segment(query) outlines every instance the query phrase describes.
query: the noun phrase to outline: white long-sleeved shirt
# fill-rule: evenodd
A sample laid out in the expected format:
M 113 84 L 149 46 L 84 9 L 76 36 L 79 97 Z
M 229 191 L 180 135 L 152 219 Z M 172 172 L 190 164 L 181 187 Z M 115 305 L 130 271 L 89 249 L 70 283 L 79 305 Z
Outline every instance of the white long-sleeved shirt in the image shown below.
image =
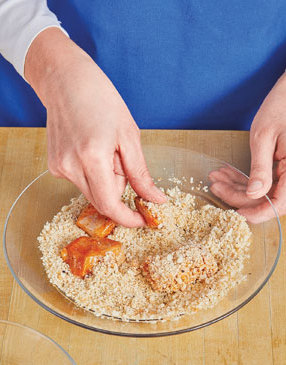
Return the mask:
M 50 27 L 58 27 L 67 35 L 66 31 L 61 27 L 60 23 L 55 14 L 48 9 L 46 0 L 0 0 L 0 52 L 15 68 L 24 79 L 24 72 L 25 58 L 28 50 L 32 42 L 40 32 Z

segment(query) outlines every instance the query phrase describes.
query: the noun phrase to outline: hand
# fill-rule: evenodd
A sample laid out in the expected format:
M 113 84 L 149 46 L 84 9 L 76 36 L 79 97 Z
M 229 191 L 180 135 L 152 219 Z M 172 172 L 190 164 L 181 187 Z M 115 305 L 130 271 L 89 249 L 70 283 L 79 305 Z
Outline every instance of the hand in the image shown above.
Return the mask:
M 48 163 L 50 172 L 57 177 L 66 178 L 75 184 L 100 213 L 125 226 L 132 227 L 145 225 L 145 221 L 140 214 L 129 209 L 121 200 L 121 195 L 128 180 L 137 194 L 146 200 L 159 203 L 164 203 L 166 199 L 163 193 L 156 188 L 148 171 L 141 147 L 139 130 L 123 100 L 111 82 L 91 58 L 71 41 L 59 30 L 54 28 L 42 32 L 31 45 L 26 59 L 25 70 L 25 76 L 40 97 L 47 110 Z
M 250 223 L 260 223 L 268 220 L 274 217 L 274 213 L 272 207 L 264 196 L 267 193 L 280 216 L 286 214 L 286 76 L 283 75 L 270 92 L 262 104 L 253 121 L 250 133 L 251 163 L 251 169 L 249 181 L 230 167 L 223 168 L 210 174 L 210 179 L 213 183 L 211 188 L 212 192 L 230 205 L 239 208 L 238 212 L 245 216 Z
M 212 193 L 220 198 L 231 207 L 238 208 L 238 213 L 244 215 L 250 223 L 259 223 L 265 219 L 261 220 L 261 216 L 259 212 L 264 206 L 269 207 L 269 202 L 264 196 L 258 199 L 251 199 L 247 193 L 247 188 L 249 180 L 247 177 L 233 167 L 227 164 L 224 166 L 217 170 L 212 171 L 209 175 L 209 178 L 212 183 L 210 189 Z

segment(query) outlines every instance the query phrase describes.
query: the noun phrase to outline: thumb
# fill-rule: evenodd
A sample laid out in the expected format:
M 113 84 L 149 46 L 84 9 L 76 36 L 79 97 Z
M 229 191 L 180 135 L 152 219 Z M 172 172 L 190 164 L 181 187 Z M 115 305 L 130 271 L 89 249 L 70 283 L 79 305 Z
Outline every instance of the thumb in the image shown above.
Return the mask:
M 272 185 L 272 177 L 273 159 L 275 148 L 275 142 L 271 135 L 267 130 L 264 134 L 251 133 L 250 136 L 251 160 L 251 167 L 250 176 L 246 193 L 247 193 L 248 197 L 253 199 L 257 199 L 261 197 L 267 193 L 270 189 Z
M 146 163 L 141 146 L 140 138 L 138 137 L 120 146 L 120 154 L 124 170 L 130 184 L 136 193 L 145 200 L 160 204 L 166 202 L 166 197 L 162 191 L 156 187 L 151 176 L 147 167 Z

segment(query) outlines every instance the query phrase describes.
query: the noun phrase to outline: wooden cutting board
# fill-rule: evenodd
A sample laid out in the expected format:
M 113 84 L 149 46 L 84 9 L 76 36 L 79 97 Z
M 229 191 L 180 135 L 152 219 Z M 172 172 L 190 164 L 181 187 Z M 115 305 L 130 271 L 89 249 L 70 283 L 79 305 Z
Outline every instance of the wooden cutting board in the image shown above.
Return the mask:
M 207 365 L 238 365 L 286 365 L 286 251 L 283 246 L 279 263 L 271 279 L 260 293 L 248 304 L 237 313 L 211 326 L 191 333 L 169 337 L 150 339 L 132 339 L 101 334 L 82 329 L 66 322 L 45 311 L 31 299 L 24 292 L 14 281 L 4 259 L 2 249 L 0 253 L 0 318 L 21 323 L 37 330 L 51 337 L 66 349 L 79 365 Z M 12 203 L 20 192 L 30 181 L 47 168 L 45 128 L 0 128 L 0 229 L 2 234 L 5 217 Z M 231 163 L 247 173 L 249 169 L 250 157 L 248 141 L 249 136 L 248 132 L 228 131 L 153 131 L 142 131 L 142 143 L 156 143 L 184 147 L 208 154 Z M 283 234 L 286 235 L 286 218 L 281 218 Z

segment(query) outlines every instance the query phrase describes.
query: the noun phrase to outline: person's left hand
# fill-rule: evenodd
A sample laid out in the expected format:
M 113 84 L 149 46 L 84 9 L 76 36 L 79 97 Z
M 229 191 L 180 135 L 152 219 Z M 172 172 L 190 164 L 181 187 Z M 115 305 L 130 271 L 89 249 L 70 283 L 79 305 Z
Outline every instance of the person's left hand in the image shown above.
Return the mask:
M 212 182 L 211 191 L 223 200 L 230 205 L 238 208 L 238 212 L 246 217 L 249 222 L 254 223 L 260 223 L 273 218 L 274 212 L 270 204 L 263 196 L 268 193 L 268 195 L 280 216 L 286 214 L 286 75 L 284 74 L 277 82 L 264 101 L 256 115 L 253 121 L 250 132 L 251 168 L 249 181 L 240 174 L 235 172 L 229 166 L 210 173 L 209 177 Z

